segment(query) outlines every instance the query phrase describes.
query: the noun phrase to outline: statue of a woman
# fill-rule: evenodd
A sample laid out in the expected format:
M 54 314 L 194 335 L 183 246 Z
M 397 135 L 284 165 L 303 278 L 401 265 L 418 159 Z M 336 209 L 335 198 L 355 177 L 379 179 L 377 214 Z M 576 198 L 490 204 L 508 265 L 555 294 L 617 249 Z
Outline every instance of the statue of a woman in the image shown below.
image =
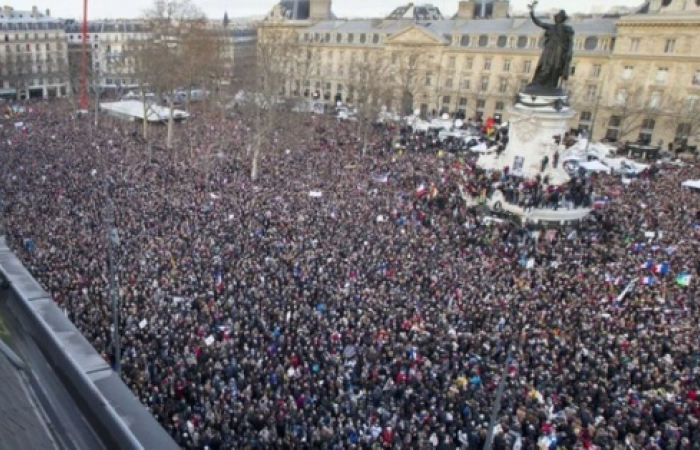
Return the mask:
M 544 23 L 535 16 L 534 11 L 537 1 L 533 1 L 529 6 L 531 18 L 534 24 L 545 30 L 544 36 L 545 40 L 543 49 L 532 81 L 530 86 L 534 88 L 556 89 L 560 87 L 560 80 L 567 80 L 570 70 L 573 53 L 574 39 L 574 29 L 565 23 L 568 17 L 563 9 L 555 15 L 553 24 Z

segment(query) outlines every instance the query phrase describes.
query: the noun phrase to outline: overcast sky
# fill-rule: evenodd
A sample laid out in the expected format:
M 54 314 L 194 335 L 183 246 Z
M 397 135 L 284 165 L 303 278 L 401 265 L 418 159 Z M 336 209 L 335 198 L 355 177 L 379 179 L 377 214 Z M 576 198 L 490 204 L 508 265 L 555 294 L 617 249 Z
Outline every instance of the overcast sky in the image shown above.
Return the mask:
M 191 0 L 196 4 L 211 18 L 222 17 L 226 10 L 230 17 L 240 17 L 265 15 L 278 0 Z M 88 19 L 111 18 L 126 18 L 139 17 L 153 0 L 88 0 Z M 410 1 L 368 0 L 334 0 L 332 9 L 338 17 L 381 17 L 389 14 L 394 8 Z M 561 7 L 569 12 L 591 12 L 591 8 L 604 10 L 612 6 L 636 6 L 642 4 L 643 0 L 594 0 L 590 1 L 572 0 L 540 0 L 538 8 L 544 10 Z M 55 17 L 80 19 L 82 15 L 82 0 L 41 0 L 23 0 L 8 2 L 18 9 L 34 3 L 41 11 L 51 8 L 51 15 Z M 445 16 L 450 16 L 456 12 L 459 0 L 431 0 L 422 2 L 411 0 L 415 3 L 430 3 L 439 7 Z M 524 11 L 530 0 L 511 0 L 512 9 Z

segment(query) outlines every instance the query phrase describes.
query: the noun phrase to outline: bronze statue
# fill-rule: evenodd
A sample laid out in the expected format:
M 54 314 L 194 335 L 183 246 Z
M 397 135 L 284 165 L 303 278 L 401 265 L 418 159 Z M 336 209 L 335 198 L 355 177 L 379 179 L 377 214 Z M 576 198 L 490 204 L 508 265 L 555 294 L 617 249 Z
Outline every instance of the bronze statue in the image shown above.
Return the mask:
M 534 10 L 537 0 L 528 6 L 533 23 L 545 30 L 544 36 L 545 40 L 544 45 L 530 88 L 553 90 L 560 88 L 560 80 L 567 80 L 571 69 L 574 43 L 574 29 L 565 23 L 568 18 L 565 11 L 561 10 L 554 16 L 555 24 L 544 23 L 535 16 Z

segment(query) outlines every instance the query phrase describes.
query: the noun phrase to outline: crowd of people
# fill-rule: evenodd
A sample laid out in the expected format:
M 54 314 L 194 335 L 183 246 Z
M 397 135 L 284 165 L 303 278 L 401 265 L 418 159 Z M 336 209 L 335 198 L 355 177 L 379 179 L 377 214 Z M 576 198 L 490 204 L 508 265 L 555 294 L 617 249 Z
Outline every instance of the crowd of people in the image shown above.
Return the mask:
M 695 449 L 700 441 L 698 295 L 700 194 L 681 188 L 681 181 L 700 177 L 697 166 L 661 165 L 657 176 L 624 184 L 614 176 L 593 176 L 572 193 L 587 189 L 610 198 L 605 207 L 569 229 L 528 226 L 485 218 L 466 206 L 461 193 L 479 173 L 469 160 L 438 151 L 396 150 L 383 128 L 374 129 L 367 145 L 356 138 L 357 124 L 297 113 L 281 114 L 273 135 L 263 137 L 258 178 L 251 180 L 250 169 L 256 136 L 243 111 L 228 117 L 211 108 L 176 126 L 172 148 L 165 148 L 165 127 L 149 126 L 145 140 L 139 125 L 108 118 L 79 118 L 66 113 L 70 105 L 56 101 L 31 104 L 23 119 L 31 131 L 20 134 L 7 119 L 0 131 L 0 190 L 9 245 L 105 359 L 114 364 L 106 241 L 111 209 L 118 236 L 115 260 L 120 303 L 123 380 L 183 449 L 310 448 L 319 449 L 388 448 L 482 449 L 486 442 L 495 404 L 494 449 Z

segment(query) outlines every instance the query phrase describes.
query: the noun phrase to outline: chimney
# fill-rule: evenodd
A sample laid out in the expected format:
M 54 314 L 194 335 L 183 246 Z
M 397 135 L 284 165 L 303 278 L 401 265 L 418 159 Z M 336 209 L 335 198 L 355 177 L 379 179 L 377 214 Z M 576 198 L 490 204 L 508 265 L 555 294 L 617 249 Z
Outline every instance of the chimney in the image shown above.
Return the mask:
M 38 17 L 38 10 L 37 6 L 32 6 L 32 10 L 31 17 L 35 18 Z
M 3 8 L 4 16 L 8 19 L 11 15 L 13 11 L 13 8 L 9 6 L 5 5 Z
M 46 17 L 50 17 L 50 9 L 46 9 L 45 11 L 45 15 Z
M 458 7 L 458 11 L 456 15 L 456 19 L 464 19 L 468 20 L 474 18 L 474 13 L 475 5 L 474 0 L 459 1 Z

